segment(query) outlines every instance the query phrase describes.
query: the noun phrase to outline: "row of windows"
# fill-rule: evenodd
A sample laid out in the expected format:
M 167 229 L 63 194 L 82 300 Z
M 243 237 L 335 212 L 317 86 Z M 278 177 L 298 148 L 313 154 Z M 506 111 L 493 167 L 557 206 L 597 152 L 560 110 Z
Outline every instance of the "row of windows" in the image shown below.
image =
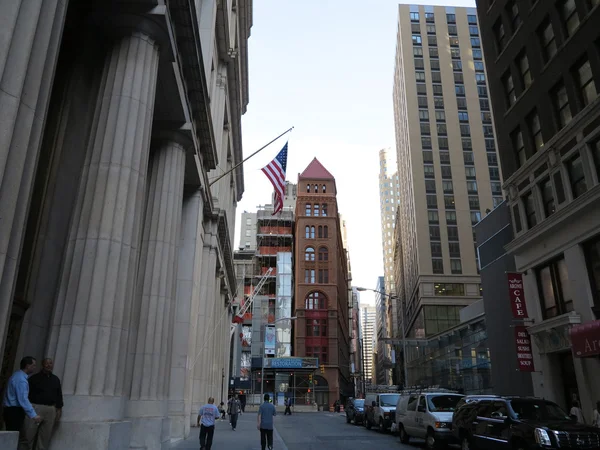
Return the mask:
M 437 210 L 437 205 L 436 196 L 427 195 L 428 208 L 436 208 L 433 210 L 428 210 L 428 224 L 439 224 L 439 211 Z M 479 200 L 478 196 L 469 196 L 470 216 L 472 225 L 477 224 L 481 219 L 481 213 L 479 210 Z M 456 213 L 454 210 L 454 196 L 444 196 L 444 199 L 449 198 L 450 207 L 447 206 L 445 211 L 447 224 L 457 224 Z M 434 197 L 433 198 L 430 203 L 430 197 Z
M 495 139 L 489 138 L 485 140 L 485 148 L 488 153 L 487 156 L 489 161 L 489 157 L 496 158 L 496 152 Z M 438 146 L 440 150 L 449 150 L 449 142 L 447 137 L 443 136 L 438 136 Z M 431 137 L 426 135 L 421 137 L 422 148 L 426 150 L 428 149 L 432 149 L 432 141 Z M 462 137 L 462 147 L 463 151 L 471 151 L 473 147 L 472 146 L 472 141 L 470 137 Z M 449 153 L 447 152 L 440 152 L 440 159 L 443 163 L 443 154 L 447 154 L 447 161 L 450 162 Z
M 326 193 L 326 185 L 319 185 L 315 184 L 313 185 L 312 186 L 312 192 L 317 193 L 320 191 L 323 193 Z M 307 184 L 306 187 L 306 191 L 307 193 L 311 193 L 311 184 Z M 319 188 L 320 186 L 320 190 Z
M 557 209 L 557 205 L 564 203 L 567 199 L 561 169 L 541 179 L 532 188 L 521 195 L 520 199 L 521 207 L 517 204 L 513 205 L 513 216 L 515 223 L 515 229 L 517 233 L 532 228 L 544 219 L 552 215 Z M 584 194 L 595 184 L 600 183 L 600 139 L 581 150 L 568 154 L 562 164 L 566 174 L 572 199 L 574 200 Z
M 328 205 L 326 204 L 313 204 L 307 203 L 305 206 L 305 216 L 312 216 L 319 217 L 317 216 L 326 217 L 327 215 Z
M 575 83 L 576 90 L 575 95 L 567 90 L 563 80 L 559 81 L 550 92 L 557 129 L 561 129 L 569 123 L 577 112 L 584 108 L 598 97 L 598 92 L 589 60 L 585 59 L 577 63 L 571 70 Z M 543 147 L 544 143 L 540 121 L 536 108 L 526 118 L 524 126 L 519 126 L 512 131 L 511 136 L 514 151 L 519 167 L 528 159 Z M 504 79 L 505 83 L 505 94 L 507 101 L 516 102 L 511 74 L 507 74 Z M 529 140 L 528 146 L 524 139 L 525 132 Z
M 306 324 L 306 337 L 327 337 L 327 319 L 307 319 Z
M 432 258 L 432 268 L 433 274 L 444 274 L 443 259 L 439 258 Z M 462 264 L 460 259 L 452 258 L 450 259 L 451 271 L 452 274 L 462 274 Z
M 304 283 L 310 284 L 314 284 L 316 283 L 321 284 L 325 284 L 329 283 L 329 269 L 305 269 L 305 276 Z
M 327 347 L 315 347 L 311 346 L 305 348 L 305 357 L 311 357 L 318 358 L 319 364 L 328 364 L 328 351 Z
M 472 56 L 475 61 L 475 71 L 483 71 L 483 61 L 482 63 L 483 56 L 481 48 L 477 47 L 472 49 Z M 439 57 L 439 50 L 437 46 L 433 46 L 428 48 L 428 53 L 430 58 L 434 58 L 430 61 L 431 68 L 436 70 L 440 69 L 439 60 L 434 59 Z M 422 58 L 424 54 L 422 46 L 413 46 L 413 56 L 415 57 L 415 61 Z M 451 59 L 460 59 L 460 49 L 456 47 L 451 47 Z
M 311 226 L 305 226 L 305 238 L 308 239 L 313 239 L 317 238 L 322 239 L 328 238 L 328 226 L 317 226 L 319 227 Z
M 310 246 L 305 249 L 305 261 L 315 261 L 315 248 Z M 328 250 L 327 248 L 322 246 L 323 247 L 319 247 L 318 252 L 318 261 L 328 261 Z

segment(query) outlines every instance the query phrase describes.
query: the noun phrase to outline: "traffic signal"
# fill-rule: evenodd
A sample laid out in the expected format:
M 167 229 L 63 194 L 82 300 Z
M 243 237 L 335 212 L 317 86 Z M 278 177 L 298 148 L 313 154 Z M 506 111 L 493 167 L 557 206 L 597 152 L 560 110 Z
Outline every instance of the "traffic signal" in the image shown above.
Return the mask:
M 310 387 L 308 390 L 308 393 L 312 392 L 311 391 Z
M 313 383 L 313 375 L 311 374 L 309 374 L 309 384 L 312 385 Z
M 325 370 L 324 366 L 321 366 L 320 369 L 321 374 L 324 374 Z

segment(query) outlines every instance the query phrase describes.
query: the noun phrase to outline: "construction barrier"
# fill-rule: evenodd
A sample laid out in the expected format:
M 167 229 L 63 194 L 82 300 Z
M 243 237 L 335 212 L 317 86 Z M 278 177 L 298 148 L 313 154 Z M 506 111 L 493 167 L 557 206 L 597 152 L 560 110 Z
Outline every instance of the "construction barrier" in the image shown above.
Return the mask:
M 342 405 L 340 405 L 340 412 L 343 413 L 344 413 L 344 406 Z
M 334 412 L 334 407 L 332 404 L 329 408 L 329 412 Z

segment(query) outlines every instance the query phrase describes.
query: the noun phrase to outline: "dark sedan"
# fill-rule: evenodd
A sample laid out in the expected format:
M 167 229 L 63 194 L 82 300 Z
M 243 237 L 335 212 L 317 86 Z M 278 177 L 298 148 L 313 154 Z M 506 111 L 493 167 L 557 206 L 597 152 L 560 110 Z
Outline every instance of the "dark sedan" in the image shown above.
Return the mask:
M 364 419 L 364 399 L 351 399 L 348 403 L 345 410 L 346 414 L 346 419 L 347 423 L 351 423 L 358 424 L 363 423 Z

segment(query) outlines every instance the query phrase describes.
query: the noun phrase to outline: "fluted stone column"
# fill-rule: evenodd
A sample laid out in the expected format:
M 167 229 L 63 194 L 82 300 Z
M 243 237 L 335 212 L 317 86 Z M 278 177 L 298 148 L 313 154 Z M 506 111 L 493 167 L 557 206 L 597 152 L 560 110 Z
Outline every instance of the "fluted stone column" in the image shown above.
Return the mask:
M 133 420 L 131 448 L 159 449 L 169 438 L 169 434 L 164 435 L 163 430 L 169 430 L 167 415 L 167 404 L 170 368 L 170 356 L 175 295 L 175 279 L 177 264 L 177 247 L 180 230 L 185 162 L 185 147 L 179 142 L 168 140 L 157 143 L 151 160 L 146 209 L 144 219 L 135 307 L 132 319 L 138 320 L 137 335 L 132 337 L 136 344 L 132 355 L 133 375 L 127 416 Z
M 0 362 L 2 357 L 16 279 L 17 267 L 34 179 L 34 175 L 39 152 L 41 137 L 49 101 L 66 11 L 66 2 L 58 0 L 16 1 L 2 2 L 0 20 L 0 97 Z
M 148 164 L 149 146 L 157 77 L 159 51 L 153 40 L 144 34 L 133 32 L 118 40 L 106 56 L 102 81 L 77 203 L 69 239 L 53 321 L 49 355 L 54 356 L 56 370 L 62 378 L 65 406 L 57 437 L 71 443 L 79 436 L 83 440 L 88 433 L 118 433 L 112 438 L 129 442 L 129 425 L 123 423 L 115 430 L 115 421 L 123 420 L 123 396 L 132 300 L 136 279 L 141 216 L 144 208 L 144 195 Z M 81 441 L 82 448 L 95 448 L 87 441 Z M 104 422 L 87 425 L 80 422 Z
M 200 307 L 200 288 L 203 266 L 204 232 L 202 224 L 203 220 L 203 201 L 201 191 L 197 190 L 183 200 L 181 235 L 179 250 L 179 261 L 178 265 L 175 322 L 173 333 L 173 346 L 171 366 L 169 397 L 169 415 L 171 419 L 171 439 L 188 437 L 190 430 L 190 417 L 195 416 L 196 412 L 192 410 L 192 386 L 193 380 L 191 368 L 191 362 L 195 356 L 197 332 L 198 326 L 197 319 Z

